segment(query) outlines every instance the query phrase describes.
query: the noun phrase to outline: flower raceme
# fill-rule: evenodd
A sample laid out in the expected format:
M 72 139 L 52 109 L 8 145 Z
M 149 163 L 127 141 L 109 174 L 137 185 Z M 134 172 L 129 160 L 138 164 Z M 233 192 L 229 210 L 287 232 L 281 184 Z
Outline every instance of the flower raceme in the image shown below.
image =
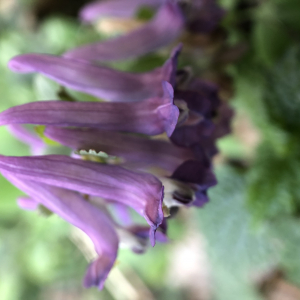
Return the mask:
M 178 79 L 177 61 L 182 45 L 175 46 L 170 56 L 162 66 L 146 73 L 132 73 L 115 70 L 95 63 L 120 60 L 144 55 L 176 40 L 185 25 L 182 8 L 170 0 L 113 0 L 89 4 L 82 10 L 81 17 L 85 22 L 92 22 L 99 16 L 120 16 L 131 17 L 143 5 L 149 5 L 158 11 L 152 20 L 126 35 L 69 50 L 61 56 L 45 54 L 22 54 L 11 59 L 8 66 L 11 70 L 21 73 L 39 73 L 57 82 L 62 86 L 100 98 L 101 102 L 63 101 L 58 100 L 33 102 L 10 108 L 0 113 L 0 125 L 8 125 L 13 133 L 22 140 L 30 144 L 35 156 L 27 157 L 13 157 L 0 155 L 0 173 L 29 196 L 19 198 L 18 203 L 22 209 L 35 210 L 41 204 L 87 234 L 93 242 L 97 255 L 88 268 L 84 281 L 86 287 L 96 286 L 101 289 L 116 259 L 119 246 L 125 243 L 135 252 L 140 253 L 144 251 L 149 240 L 153 247 L 156 241 L 166 242 L 167 219 L 172 207 L 187 206 L 202 206 L 208 201 L 207 190 L 217 183 L 212 169 L 211 158 L 217 151 L 214 139 L 227 133 L 230 111 L 215 124 L 213 119 L 218 113 L 220 103 L 215 86 L 204 81 L 192 79 L 181 85 Z M 47 145 L 25 128 L 26 124 L 45 125 L 44 136 L 74 151 L 72 157 L 64 155 L 40 155 Z M 129 207 L 145 218 L 148 225 L 132 224 L 126 227 L 124 223 L 132 222 L 126 213 Z M 115 213 L 107 209 L 108 204 L 116 209 Z M 213 0 L 206 0 L 205 4 L 213 3 Z

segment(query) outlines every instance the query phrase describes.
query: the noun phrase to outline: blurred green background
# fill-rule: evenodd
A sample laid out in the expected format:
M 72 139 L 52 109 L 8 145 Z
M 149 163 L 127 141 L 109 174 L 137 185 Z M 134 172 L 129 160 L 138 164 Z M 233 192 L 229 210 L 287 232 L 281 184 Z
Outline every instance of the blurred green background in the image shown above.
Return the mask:
M 196 75 L 216 81 L 221 86 L 220 94 L 236 110 L 232 133 L 218 141 L 220 153 L 214 162 L 219 184 L 209 192 L 211 200 L 204 208 L 180 210 L 179 214 L 170 221 L 170 244 L 154 246 L 143 255 L 136 255 L 125 249 L 120 250 L 118 260 L 102 292 L 95 289 L 86 290 L 80 287 L 87 263 L 76 242 L 76 234 L 70 226 L 56 216 L 46 216 L 41 212 L 27 212 L 17 208 L 16 199 L 21 193 L 0 176 L 0 300 L 112 299 L 121 300 L 149 299 L 250 300 L 267 299 L 300 300 L 300 109 L 300 0 L 219 0 L 220 5 L 226 9 L 226 15 L 217 31 L 199 41 L 193 37 L 184 37 L 184 41 L 188 46 L 178 62 L 181 66 L 192 65 Z M 17 75 L 8 70 L 7 63 L 12 56 L 27 52 L 41 52 L 59 54 L 72 47 L 105 38 L 108 34 L 89 26 L 80 24 L 76 17 L 78 10 L 85 1 L 0 0 L 0 89 L 1 93 L 0 110 L 16 105 L 37 100 L 56 99 L 59 86 L 39 75 Z M 168 49 L 164 49 L 155 54 L 112 65 L 123 70 L 136 71 L 149 70 L 161 64 L 168 55 Z M 5 127 L 0 127 L 0 153 L 7 155 L 30 155 L 29 148 L 13 137 Z M 62 151 L 59 147 L 51 147 L 51 153 Z M 82 94 L 76 93 L 83 100 L 92 98 Z

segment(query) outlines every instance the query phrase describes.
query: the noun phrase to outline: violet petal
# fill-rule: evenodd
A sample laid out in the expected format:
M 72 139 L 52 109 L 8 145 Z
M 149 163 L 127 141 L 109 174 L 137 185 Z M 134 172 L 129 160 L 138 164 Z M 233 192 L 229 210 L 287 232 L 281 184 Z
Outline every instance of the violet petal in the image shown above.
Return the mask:
M 176 40 L 179 35 L 184 24 L 183 16 L 179 7 L 174 3 L 168 2 L 160 8 L 154 18 L 146 24 L 135 30 L 127 34 L 114 38 L 70 50 L 63 55 L 66 57 L 89 61 L 103 62 L 120 60 L 137 57 L 154 51 Z
M 200 190 L 196 192 L 196 197 L 195 201 L 193 201 L 192 205 L 198 207 L 203 207 L 209 200 L 209 199 L 207 195 L 207 191 L 200 191 Z
M 122 226 L 128 226 L 132 224 L 133 223 L 133 219 L 131 216 L 129 209 L 129 207 L 119 203 L 113 203 L 113 211 L 116 216 L 116 218 Z
M 174 144 L 175 144 L 182 147 L 191 147 L 200 143 L 207 137 L 209 137 L 212 133 L 214 129 L 214 125 L 212 121 L 206 119 L 206 120 L 201 121 L 197 124 L 195 125 L 181 126 L 176 128 L 170 138 Z
M 92 149 L 98 152 L 102 151 L 110 155 L 119 157 L 123 159 L 126 166 L 137 167 L 158 166 L 171 172 L 173 172 L 180 164 L 186 160 L 194 157 L 193 152 L 189 149 L 178 147 L 168 142 L 160 140 L 147 138 L 139 136 L 103 130 L 91 129 L 61 128 L 55 127 L 46 127 L 44 134 L 51 139 L 75 150 L 88 150 Z
M 191 80 L 191 81 L 188 85 L 188 90 L 190 90 L 199 93 L 199 94 L 210 102 L 211 110 L 210 115 L 208 115 L 208 117 L 215 116 L 217 110 L 221 103 L 221 101 L 218 94 L 219 93 L 219 89 L 217 85 L 215 83 L 197 78 L 195 78 Z
M 173 94 L 169 93 L 168 88 L 172 89 L 171 85 L 166 82 L 163 85 L 166 91 L 162 98 L 158 97 L 152 98 L 135 103 L 131 102 L 124 103 L 120 102 L 116 103 L 102 102 L 78 102 L 56 101 L 42 101 L 29 103 L 10 108 L 0 114 L 0 125 L 17 124 L 32 124 L 62 126 L 68 126 L 98 128 L 108 130 L 126 131 L 151 135 L 157 135 L 166 132 L 169 137 L 172 134 L 175 128 L 179 114 L 179 110 L 173 103 Z
M 46 76 L 64 86 L 111 101 L 119 101 L 123 102 L 132 101 L 138 101 L 157 96 L 162 96 L 163 92 L 161 85 L 163 81 L 169 81 L 173 86 L 176 72 L 177 58 L 180 52 L 182 45 L 175 47 L 169 58 L 162 67 L 153 70 L 147 73 L 131 73 L 119 71 L 105 67 L 97 66 L 87 62 L 63 57 L 44 54 L 26 54 L 17 56 L 11 59 L 9 63 L 10 69 L 16 72 L 23 73 L 27 73 L 38 72 Z
M 208 161 L 204 157 L 202 161 L 188 160 L 178 167 L 171 177 L 173 179 L 184 182 L 188 183 L 197 184 L 200 190 L 205 190 L 217 184 L 216 177 L 212 171 Z
M 19 177 L 23 180 L 32 180 L 36 182 L 47 184 L 77 191 L 85 194 L 98 196 L 110 200 L 115 201 L 130 206 L 143 216 L 151 227 L 150 237 L 153 246 L 155 243 L 155 232 L 157 228 L 161 223 L 163 219 L 162 205 L 163 195 L 163 187 L 160 181 L 152 175 L 140 172 L 133 172 L 117 166 L 107 165 L 75 159 L 66 156 L 56 155 L 51 155 L 28 157 L 12 157 L 0 155 L 0 171 Z
M 60 216 L 68 222 L 84 231 L 90 237 L 94 244 L 96 252 L 99 254 L 99 258 L 90 265 L 84 282 L 86 287 L 97 286 L 102 290 L 104 282 L 114 263 L 117 255 L 118 247 L 118 237 L 115 231 L 113 223 L 109 217 L 99 209 L 93 206 L 80 195 L 72 191 L 39 183 L 29 180 L 25 180 L 7 172 L 3 172 L 3 175 L 23 191 L 29 195 L 35 200 Z

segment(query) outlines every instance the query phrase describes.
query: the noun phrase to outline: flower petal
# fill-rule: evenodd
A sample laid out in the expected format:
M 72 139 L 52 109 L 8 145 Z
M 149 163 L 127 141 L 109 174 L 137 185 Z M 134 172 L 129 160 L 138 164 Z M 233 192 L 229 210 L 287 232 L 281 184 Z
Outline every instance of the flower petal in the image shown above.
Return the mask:
M 161 223 L 163 219 L 162 205 L 163 195 L 163 187 L 161 183 L 157 178 L 150 174 L 130 171 L 117 166 L 107 165 L 81 160 L 59 155 L 44 155 L 46 156 L 22 157 L 16 157 L 0 156 L 0 170 L 23 179 L 51 185 L 77 191 L 85 194 L 98 196 L 110 200 L 115 201 L 130 206 L 145 218 L 151 227 L 150 236 L 152 244 L 155 244 L 155 232 L 157 228 Z
M 138 9 L 143 6 L 156 7 L 160 5 L 164 0 L 112 0 L 110 1 L 97 1 L 90 3 L 84 6 L 80 13 L 80 17 L 82 21 L 87 22 L 91 22 L 101 17 L 111 17 L 109 16 L 118 17 L 133 17 Z
M 120 133 L 102 130 L 92 129 L 61 128 L 55 127 L 47 127 L 44 133 L 47 137 L 75 150 L 88 150 L 92 149 L 98 152 L 102 151 L 110 155 L 119 157 L 123 159 L 126 166 L 133 167 L 137 167 L 158 166 L 171 172 L 175 171 L 178 166 L 186 160 L 194 157 L 194 153 L 189 149 L 178 147 L 168 142 L 160 140 L 147 138 L 139 136 Z
M 193 201 L 192 205 L 198 207 L 203 207 L 209 200 L 207 193 L 207 191 L 197 191 L 196 194 L 196 198 L 194 202 Z
M 174 144 L 175 144 L 182 147 L 191 147 L 198 144 L 201 144 L 203 140 L 204 140 L 209 137 L 212 133 L 214 129 L 214 125 L 212 121 L 206 119 L 204 120 L 199 122 L 195 125 L 191 125 L 185 126 L 185 125 L 177 127 L 170 138 Z
M 145 25 L 125 35 L 96 43 L 84 46 L 70 50 L 63 55 L 66 57 L 79 59 L 89 61 L 100 61 L 105 62 L 132 58 L 152 52 L 176 40 L 179 35 L 184 24 L 183 16 L 179 7 L 174 3 L 168 2 L 161 7 L 154 18 Z
M 36 201 L 57 214 L 70 223 L 84 231 L 90 237 L 94 244 L 96 251 L 100 257 L 90 266 L 85 279 L 85 286 L 89 287 L 95 285 L 102 290 L 104 282 L 114 263 L 117 255 L 119 240 L 112 221 L 106 214 L 99 209 L 93 206 L 80 195 L 72 191 L 39 183 L 33 181 L 21 179 L 17 176 L 4 172 L 3 175 L 23 191 L 29 195 Z
M 147 248 L 149 241 L 149 228 L 148 226 L 138 225 L 131 225 L 133 226 L 123 227 L 119 227 L 117 230 L 119 236 L 120 242 L 120 247 L 130 248 L 133 252 L 140 254 L 145 252 Z M 163 243 L 167 243 L 168 239 L 166 235 L 160 231 L 156 231 L 156 240 L 159 242 Z
M 179 110 L 173 103 L 173 96 L 168 89 L 173 89 L 169 83 L 165 82 L 163 84 L 165 92 L 163 98 L 157 97 L 135 103 L 131 102 L 124 103 L 120 102 L 116 103 L 102 102 L 78 102 L 56 101 L 42 101 L 29 103 L 10 108 L 0 114 L 0 125 L 17 124 L 31 124 L 63 126 L 89 127 L 110 130 L 125 131 L 153 135 L 157 135 L 166 132 L 169 137 L 172 134 L 175 128 L 179 114 Z
M 139 101 L 149 98 L 163 95 L 163 91 L 161 85 L 163 81 L 169 81 L 173 86 L 176 72 L 177 58 L 181 50 L 182 45 L 178 45 L 173 51 L 170 57 L 163 66 L 147 73 L 133 73 L 123 72 L 108 68 L 94 65 L 85 61 L 44 54 L 26 54 L 17 56 L 11 59 L 9 63 L 10 69 L 16 72 L 27 73 L 38 72 L 54 80 L 64 86 L 111 101 L 120 101 L 124 102 L 131 101 Z
M 170 178 L 183 182 L 188 183 L 197 184 L 198 188 L 202 190 L 205 190 L 217 184 L 217 181 L 215 176 L 211 169 L 209 161 L 204 157 L 202 161 L 189 160 L 180 165 Z

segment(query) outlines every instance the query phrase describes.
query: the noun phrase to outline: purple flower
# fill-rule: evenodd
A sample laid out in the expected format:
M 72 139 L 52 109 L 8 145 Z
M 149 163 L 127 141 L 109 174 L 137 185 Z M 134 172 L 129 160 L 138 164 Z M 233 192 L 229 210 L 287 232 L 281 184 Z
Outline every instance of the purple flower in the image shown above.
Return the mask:
M 190 203 L 195 206 L 202 206 L 208 201 L 207 194 L 207 189 L 217 184 L 216 178 L 212 170 L 209 160 L 204 155 L 202 160 L 187 160 L 175 170 L 171 177 L 172 179 L 182 183 L 186 183 L 195 192 L 192 198 L 186 196 L 186 194 L 182 194 L 180 189 L 174 191 L 173 197 L 178 201 L 186 204 Z
M 163 91 L 161 85 L 163 81 L 170 82 L 173 86 L 175 78 L 177 59 L 182 46 L 178 45 L 172 52 L 170 57 L 163 66 L 147 73 L 128 73 L 115 70 L 108 68 L 95 65 L 84 61 L 45 54 L 26 54 L 17 56 L 11 59 L 8 66 L 15 72 L 26 73 L 38 72 L 56 81 L 60 84 L 67 87 L 111 101 L 120 101 L 124 102 L 131 101 L 139 101 L 149 98 L 163 95 Z
M 176 146 L 169 142 L 156 139 L 150 139 L 146 137 L 94 129 L 85 129 L 67 128 L 47 127 L 44 133 L 47 137 L 75 150 L 88 150 L 92 149 L 98 152 L 102 151 L 111 155 L 119 157 L 123 161 L 123 165 L 132 168 L 142 168 L 156 166 L 168 171 L 172 173 L 183 162 L 188 159 L 194 158 L 194 154 L 191 150 Z
M 10 108 L 0 114 L 0 125 L 17 124 L 35 124 L 44 125 L 69 126 L 99 128 L 109 130 L 115 130 L 139 133 L 151 135 L 157 135 L 166 132 L 169 137 L 172 134 L 176 125 L 179 113 L 178 108 L 173 103 L 173 88 L 169 83 L 165 82 L 163 83 L 164 97 L 157 97 L 138 102 L 117 103 L 101 102 L 75 102 L 53 101 L 44 101 L 28 103 Z
M 163 188 L 161 183 L 157 178 L 152 175 L 144 173 L 130 171 L 120 167 L 116 166 L 107 165 L 74 159 L 66 156 L 54 155 L 47 155 L 45 156 L 23 157 L 16 157 L 0 156 L 0 169 L 1 173 L 15 176 L 23 180 L 31 180 L 35 182 L 72 190 L 85 194 L 97 196 L 126 205 L 134 209 L 145 218 L 151 227 L 150 234 L 151 244 L 155 245 L 155 239 L 154 235 L 157 228 L 161 223 L 163 219 L 162 207 L 163 195 Z
M 149 240 L 154 247 L 156 240 L 166 243 L 167 217 L 180 206 L 202 206 L 208 201 L 207 190 L 217 183 L 212 167 L 211 159 L 216 152 L 215 139 L 229 132 L 229 123 L 232 113 L 228 106 L 221 104 L 216 85 L 186 76 L 185 81 L 180 83 L 180 74 L 177 70 L 177 58 L 182 48 L 181 44 L 174 48 L 168 60 L 160 67 L 146 73 L 128 73 L 101 66 L 95 63 L 126 59 L 149 53 L 176 40 L 184 26 L 193 31 L 207 33 L 216 27 L 223 13 L 213 0 L 200 0 L 190 1 L 190 5 L 179 7 L 174 0 L 112 0 L 89 4 L 81 12 L 82 19 L 87 22 L 93 21 L 99 16 L 112 16 L 131 17 L 143 5 L 159 8 L 153 19 L 139 28 L 125 35 L 73 49 L 60 56 L 45 54 L 26 54 L 13 57 L 8 66 L 14 71 L 22 73 L 38 72 L 66 87 L 98 97 L 107 102 L 38 101 L 10 108 L 0 114 L 0 125 L 9 125 L 20 138 L 31 145 L 35 152 L 41 145 L 41 141 L 24 129 L 23 124 L 46 125 L 44 135 L 74 150 L 73 157 L 58 155 L 23 157 L 0 156 L 0 173 L 28 195 L 17 200 L 22 209 L 35 210 L 39 205 L 55 213 L 87 234 L 94 244 L 97 257 L 89 266 L 84 281 L 85 287 L 96 286 L 101 290 L 107 276 L 115 262 L 119 246 L 124 244 L 137 253 L 144 252 Z M 127 212 L 132 208 L 146 219 L 148 226 L 135 224 Z M 161 135 L 155 138 L 149 136 Z
M 63 55 L 66 57 L 79 59 L 87 61 L 101 61 L 103 62 L 119 60 L 131 58 L 146 54 L 156 50 L 161 47 L 167 45 L 176 40 L 179 35 L 180 34 L 184 24 L 183 16 L 179 8 L 175 3 L 167 2 L 166 4 L 161 6 L 155 17 L 147 24 L 127 34 L 115 38 L 84 46 L 70 50 Z M 125 5 L 129 1 L 124 1 L 122 6 Z M 87 9 L 82 13 L 86 15 Z M 135 1 L 136 4 L 139 1 Z M 105 2 L 104 5 L 108 5 Z M 145 1 L 140 1 L 141 3 Z
M 132 225 L 128 227 L 123 227 L 119 226 L 112 220 L 107 211 L 103 210 L 98 207 L 93 205 L 89 200 L 76 192 L 23 179 L 3 171 L 3 175 L 21 190 L 28 194 L 32 198 L 24 197 L 19 197 L 18 202 L 22 209 L 32 210 L 36 209 L 38 205 L 42 205 L 51 211 L 55 213 L 87 234 L 93 242 L 96 252 L 100 256 L 89 265 L 84 281 L 85 287 L 97 286 L 101 290 L 108 274 L 113 266 L 116 259 L 119 246 L 124 245 L 131 248 L 131 250 L 137 253 L 143 253 L 148 243 L 148 237 L 149 227 L 138 225 Z M 168 241 L 166 237 L 163 233 L 158 231 L 155 238 L 160 242 L 164 243 Z
M 189 81 L 186 88 L 180 88 L 175 90 L 175 99 L 180 99 L 184 100 L 187 104 L 189 110 L 196 112 L 202 115 L 207 118 L 211 118 L 215 116 L 219 107 L 221 102 L 218 94 L 219 90 L 217 86 L 213 83 L 196 78 Z
M 102 290 L 104 282 L 114 263 L 117 255 L 119 242 L 118 237 L 114 229 L 113 223 L 109 217 L 99 209 L 92 205 L 76 192 L 48 185 L 41 183 L 36 180 L 30 180 L 24 179 L 24 175 L 20 177 L 13 173 L 1 170 L 2 174 L 10 181 L 20 189 L 29 195 L 34 201 L 43 205 L 70 223 L 84 231 L 91 239 L 95 245 L 95 249 L 99 256 L 95 261 L 91 263 L 87 271 L 84 281 L 85 287 L 97 286 Z
M 203 143 L 202 142 L 202 141 L 211 136 L 212 133 L 214 129 L 214 123 L 210 120 L 203 119 L 195 124 L 191 125 L 187 125 L 183 124 L 183 125 L 176 128 L 174 132 L 170 138 L 173 143 L 179 146 L 186 147 L 191 147 L 195 145 Z
M 111 0 L 109 1 L 96 1 L 88 4 L 81 9 L 80 13 L 80 17 L 82 21 L 87 22 L 91 22 L 98 18 L 105 17 L 111 17 L 109 16 L 127 18 L 133 17 L 139 8 L 145 6 L 152 7 L 156 7 L 162 4 L 164 0 Z
M 228 107 L 225 103 L 221 103 L 218 93 L 218 89 L 216 85 L 210 82 L 194 78 L 188 78 L 187 82 L 179 83 L 175 93 L 175 102 L 182 101 L 186 102 L 185 113 L 188 117 L 182 123 L 178 123 L 171 137 L 170 138 L 173 143 L 179 146 L 195 149 L 200 147 L 206 154 L 210 158 L 214 156 L 218 151 L 216 145 L 216 139 L 230 132 L 230 122 L 233 115 L 232 109 Z M 187 77 L 183 70 L 178 72 L 178 74 L 183 72 L 182 77 Z

